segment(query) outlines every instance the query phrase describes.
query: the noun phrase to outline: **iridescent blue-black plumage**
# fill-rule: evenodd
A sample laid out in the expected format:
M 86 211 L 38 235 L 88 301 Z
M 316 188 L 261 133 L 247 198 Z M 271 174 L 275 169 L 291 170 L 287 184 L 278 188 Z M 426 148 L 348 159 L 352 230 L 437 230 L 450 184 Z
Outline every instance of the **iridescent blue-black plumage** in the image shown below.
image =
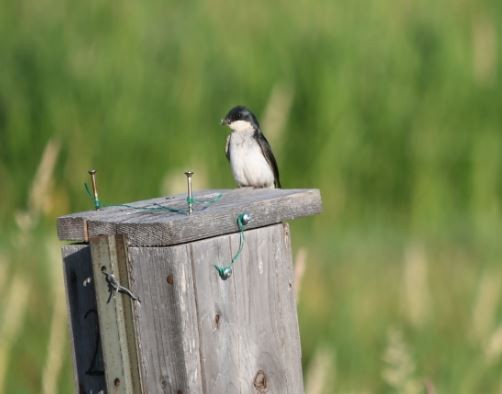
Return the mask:
M 278 166 L 268 141 L 262 132 L 258 121 L 255 115 L 250 110 L 243 106 L 236 106 L 230 110 L 222 121 L 222 124 L 227 125 L 232 129 L 232 133 L 228 136 L 226 147 L 226 155 L 231 164 L 236 179 L 241 186 L 266 187 L 270 187 L 281 188 L 279 176 Z M 257 169 L 260 167 L 254 165 L 251 161 L 256 161 L 256 155 L 248 154 L 242 148 L 239 153 L 239 157 L 232 156 L 232 146 L 236 146 L 233 140 L 237 140 L 237 137 L 233 136 L 234 132 L 240 134 L 240 147 L 243 140 L 248 140 L 248 145 L 253 145 L 249 139 L 253 140 L 259 148 L 263 157 L 266 161 L 273 176 L 273 182 L 263 182 L 259 173 L 253 180 L 253 166 Z M 245 181 L 237 178 L 235 168 L 245 166 L 244 170 L 248 175 Z M 249 148 L 247 152 L 253 152 Z

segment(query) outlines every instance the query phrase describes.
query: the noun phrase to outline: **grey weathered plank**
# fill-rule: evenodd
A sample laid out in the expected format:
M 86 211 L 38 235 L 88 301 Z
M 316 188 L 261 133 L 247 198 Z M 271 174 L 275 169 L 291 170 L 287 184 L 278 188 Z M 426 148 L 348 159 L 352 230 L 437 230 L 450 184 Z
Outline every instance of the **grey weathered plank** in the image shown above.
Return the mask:
M 105 373 L 108 392 L 130 394 L 141 393 L 141 382 L 138 359 L 137 335 L 133 319 L 134 311 L 137 301 L 133 301 L 127 294 L 111 292 L 103 272 L 112 273 L 120 284 L 126 288 L 130 288 L 129 273 L 130 267 L 128 263 L 127 242 L 125 236 L 110 236 L 101 236 L 90 239 L 90 245 L 98 314 L 103 355 L 106 368 Z
M 76 387 L 75 392 L 82 393 L 97 393 L 101 391 L 106 392 L 106 386 L 103 361 L 100 341 L 98 319 L 91 262 L 90 249 L 88 245 L 67 245 L 62 248 L 64 267 L 64 274 L 67 296 L 67 301 L 72 343 L 75 380 Z
M 135 318 L 138 329 L 138 338 L 141 351 L 141 367 L 145 393 L 202 393 L 201 377 L 203 372 L 200 366 L 196 309 L 192 271 L 186 245 L 177 246 L 160 248 L 154 247 L 145 248 L 131 247 L 129 251 L 131 266 L 131 290 L 143 300 Z
M 204 393 L 253 393 L 257 392 L 288 393 L 303 393 L 300 344 L 294 292 L 290 245 L 287 226 L 279 224 L 256 230 L 246 231 L 245 245 L 239 260 L 235 263 L 233 276 L 225 282 L 219 278 L 212 264 L 226 265 L 239 246 L 239 234 L 205 240 L 189 244 L 194 273 Z
M 132 246 L 159 246 L 172 245 L 235 232 L 237 231 L 236 218 L 239 213 L 248 212 L 253 218 L 248 228 L 255 228 L 277 223 L 319 213 L 321 209 L 321 201 L 319 189 L 236 189 L 217 192 L 223 193 L 222 199 L 203 210 L 197 209 L 191 216 L 169 212 L 149 212 L 121 207 L 110 207 L 102 210 L 64 216 L 58 219 L 58 234 L 60 239 L 84 241 L 90 237 L 103 234 L 126 234 Z M 169 199 L 168 206 L 183 207 L 184 195 Z M 141 206 L 161 201 L 166 205 L 166 199 L 155 199 L 136 203 Z M 207 196 L 215 191 L 200 193 Z

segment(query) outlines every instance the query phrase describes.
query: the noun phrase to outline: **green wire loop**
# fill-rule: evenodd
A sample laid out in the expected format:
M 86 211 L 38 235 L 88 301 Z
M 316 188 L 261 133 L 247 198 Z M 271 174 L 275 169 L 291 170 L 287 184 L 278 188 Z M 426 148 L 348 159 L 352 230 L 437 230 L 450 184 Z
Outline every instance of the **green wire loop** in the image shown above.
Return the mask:
M 150 212 L 160 212 L 165 211 L 182 214 L 188 214 L 188 210 L 165 206 L 157 203 L 152 204 L 152 206 L 148 207 L 138 207 L 127 204 L 104 204 L 97 198 L 93 195 L 87 183 L 84 183 L 84 188 L 87 194 L 92 201 L 96 210 L 103 207 L 125 207 L 138 210 Z M 222 193 L 218 193 L 215 197 L 207 200 L 202 200 L 196 199 L 192 197 L 191 202 L 192 204 L 196 204 L 202 205 L 201 211 L 205 209 L 217 202 L 223 197 Z M 190 203 L 189 199 L 187 196 L 187 203 Z
M 239 243 L 239 247 L 237 251 L 231 260 L 230 264 L 223 266 L 214 265 L 214 266 L 218 273 L 220 278 L 224 280 L 228 279 L 233 273 L 233 266 L 240 256 L 243 248 L 245 239 L 244 234 L 245 227 L 250 220 L 249 215 L 245 213 L 242 213 L 237 216 L 237 222 L 240 234 Z

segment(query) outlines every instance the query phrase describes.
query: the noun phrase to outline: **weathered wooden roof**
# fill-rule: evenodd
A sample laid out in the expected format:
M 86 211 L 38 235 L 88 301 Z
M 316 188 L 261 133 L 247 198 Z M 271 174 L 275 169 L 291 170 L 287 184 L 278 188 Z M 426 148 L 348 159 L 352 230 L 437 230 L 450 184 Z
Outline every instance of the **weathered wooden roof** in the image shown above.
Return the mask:
M 251 215 L 251 221 L 247 224 L 246 229 L 261 227 L 319 213 L 321 209 L 321 197 L 318 189 L 243 189 L 198 191 L 194 193 L 195 202 L 191 216 L 185 213 L 187 207 L 186 194 L 158 198 L 102 208 L 97 210 L 66 215 L 58 218 L 57 223 L 58 236 L 60 240 L 86 242 L 91 237 L 99 235 L 126 234 L 131 245 L 156 246 L 173 245 L 239 231 L 236 217 L 243 212 Z

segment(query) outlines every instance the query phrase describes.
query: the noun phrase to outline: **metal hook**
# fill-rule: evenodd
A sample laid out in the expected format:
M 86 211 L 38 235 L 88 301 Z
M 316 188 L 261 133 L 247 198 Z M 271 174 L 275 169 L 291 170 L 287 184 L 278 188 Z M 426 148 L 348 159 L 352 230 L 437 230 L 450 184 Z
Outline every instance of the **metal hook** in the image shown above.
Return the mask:
M 132 300 L 140 302 L 140 298 L 135 295 L 128 289 L 120 284 L 116 278 L 113 273 L 106 272 L 106 268 L 102 266 L 101 272 L 105 275 L 105 279 L 108 285 L 109 295 L 107 302 L 108 304 L 113 296 L 119 293 L 127 294 Z

